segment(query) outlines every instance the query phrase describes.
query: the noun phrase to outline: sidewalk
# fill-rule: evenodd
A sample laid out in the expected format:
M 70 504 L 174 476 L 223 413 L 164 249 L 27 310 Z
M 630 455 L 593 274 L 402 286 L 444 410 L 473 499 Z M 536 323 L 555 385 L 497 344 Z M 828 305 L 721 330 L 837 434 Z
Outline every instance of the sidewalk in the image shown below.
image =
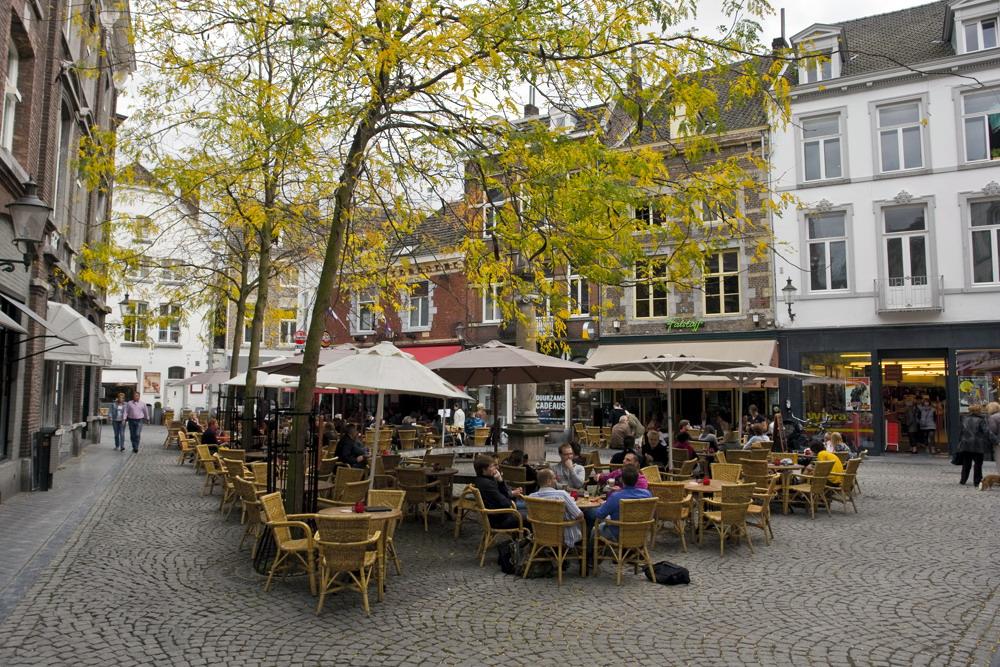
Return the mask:
M 6 617 L 30 588 L 39 575 L 60 551 L 93 506 L 96 499 L 130 465 L 136 455 L 129 450 L 125 452 L 114 451 L 113 429 L 105 428 L 102 434 L 102 443 L 88 445 L 79 457 L 67 461 L 55 472 L 52 490 L 44 492 L 21 492 L 0 505 L 0 579 L 0 622 Z M 159 448 L 165 436 L 165 428 L 161 426 L 146 426 L 143 431 L 142 449 Z

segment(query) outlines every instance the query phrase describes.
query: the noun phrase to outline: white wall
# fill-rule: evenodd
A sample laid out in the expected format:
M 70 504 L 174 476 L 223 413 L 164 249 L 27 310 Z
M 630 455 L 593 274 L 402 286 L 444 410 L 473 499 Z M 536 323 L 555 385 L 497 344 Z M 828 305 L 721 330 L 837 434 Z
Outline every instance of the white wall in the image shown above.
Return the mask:
M 845 180 L 836 184 L 798 187 L 801 149 L 796 122 L 773 133 L 773 185 L 781 191 L 794 193 L 808 210 L 825 200 L 836 208 L 849 207 L 848 257 L 849 293 L 833 296 L 808 294 L 809 269 L 803 246 L 804 212 L 792 206 L 773 220 L 776 239 L 775 282 L 778 295 L 790 276 L 798 291 L 793 309 L 797 318 L 790 323 L 785 308 L 778 307 L 778 319 L 782 327 L 860 326 L 925 322 L 940 323 L 965 322 L 996 318 L 1000 308 L 1000 286 L 972 287 L 968 224 L 963 211 L 963 196 L 983 196 L 983 189 L 1000 181 L 1000 161 L 974 166 L 964 165 L 958 94 L 974 82 L 963 76 L 927 77 L 915 82 L 883 87 L 874 86 L 861 92 L 839 93 L 792 103 L 794 117 L 826 110 L 843 109 L 846 133 Z M 928 203 L 930 276 L 943 276 L 942 311 L 877 313 L 874 280 L 884 276 L 881 225 L 875 203 L 896 199 L 901 192 Z M 876 175 L 877 135 L 873 128 L 875 112 L 869 103 L 910 97 L 923 99 L 922 115 L 925 125 L 923 153 L 925 169 L 918 175 L 888 177 Z M 976 72 L 977 80 L 1000 83 L 1000 68 Z M 828 83 L 832 92 L 835 81 Z

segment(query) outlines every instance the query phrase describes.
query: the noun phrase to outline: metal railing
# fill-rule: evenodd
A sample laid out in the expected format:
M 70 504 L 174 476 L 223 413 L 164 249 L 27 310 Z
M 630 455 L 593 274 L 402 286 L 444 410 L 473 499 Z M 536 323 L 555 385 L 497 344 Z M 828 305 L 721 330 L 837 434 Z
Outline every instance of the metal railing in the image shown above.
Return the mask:
M 895 312 L 922 311 L 934 311 L 943 310 L 942 297 L 943 276 L 905 276 L 893 278 L 881 278 L 875 279 L 876 308 L 878 313 Z

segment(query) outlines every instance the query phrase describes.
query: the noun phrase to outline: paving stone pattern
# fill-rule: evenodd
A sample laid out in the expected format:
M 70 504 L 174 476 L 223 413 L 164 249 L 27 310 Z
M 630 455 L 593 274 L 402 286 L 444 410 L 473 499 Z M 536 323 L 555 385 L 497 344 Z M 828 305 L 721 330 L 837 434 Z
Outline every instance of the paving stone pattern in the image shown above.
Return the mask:
M 756 530 L 757 554 L 737 546 L 719 558 L 716 539 L 682 553 L 674 537 L 661 534 L 655 554 L 691 568 L 692 585 L 666 588 L 629 573 L 620 589 L 606 564 L 597 578 L 584 579 L 570 573 L 559 589 L 554 579 L 524 580 L 499 573 L 493 552 L 482 570 L 473 557 L 479 529 L 469 523 L 458 541 L 451 539 L 451 525 L 433 522 L 427 534 L 411 519 L 396 534 L 405 573 L 389 578 L 386 601 L 372 604 L 372 618 L 364 617 L 357 593 L 332 595 L 318 617 L 304 577 L 288 577 L 264 594 L 261 578 L 250 569 L 248 552 L 235 550 L 241 533 L 236 511 L 227 522 L 217 513 L 218 497 L 199 497 L 202 478 L 157 446 L 146 446 L 102 493 L 58 555 L 0 627 L 0 665 L 489 665 L 562 664 L 765 665 L 987 665 L 996 658 L 1000 631 L 1000 569 L 997 565 L 1000 488 L 985 493 L 957 485 L 956 469 L 944 462 L 872 461 L 861 467 L 860 514 L 775 516 L 776 541 L 767 548 Z

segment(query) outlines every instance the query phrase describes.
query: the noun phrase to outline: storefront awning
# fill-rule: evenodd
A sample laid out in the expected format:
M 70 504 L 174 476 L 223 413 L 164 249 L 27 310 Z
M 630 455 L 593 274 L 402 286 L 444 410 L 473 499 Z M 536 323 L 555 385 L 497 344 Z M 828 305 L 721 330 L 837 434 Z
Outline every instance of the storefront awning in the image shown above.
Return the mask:
M 101 384 L 122 385 L 138 385 L 138 372 L 134 369 L 108 369 L 106 368 L 102 370 L 101 379 Z
M 75 345 L 46 350 L 44 359 L 80 365 L 92 365 L 101 366 L 111 363 L 110 345 L 102 330 L 67 304 L 48 301 L 48 322 L 50 329 L 54 331 L 61 337 L 72 341 Z
M 416 360 L 423 364 L 445 357 L 463 350 L 463 347 L 459 345 L 434 345 L 432 346 L 418 346 L 400 347 L 399 349 L 414 356 Z
M 47 320 L 36 313 L 30 308 L 24 304 L 4 294 L 0 294 L 1 297 L 24 314 L 29 319 L 41 326 L 47 336 L 55 338 L 65 344 L 71 344 L 74 342 L 58 335 L 58 332 L 52 329 Z
M 27 330 L 7 315 L 1 312 L 0 313 L 0 328 L 22 334 L 26 334 Z
M 586 362 L 588 366 L 597 366 L 609 363 L 662 355 L 682 355 L 724 360 L 738 360 L 753 364 L 775 365 L 777 361 L 777 341 L 768 339 L 751 340 L 682 341 L 666 343 L 617 344 L 603 344 L 595 348 Z M 651 374 L 639 372 L 619 371 L 604 371 L 597 374 L 594 379 L 574 380 L 572 385 L 577 388 L 612 388 L 659 389 L 664 384 Z M 700 388 L 723 389 L 737 388 L 737 384 L 725 378 L 684 375 L 672 384 L 674 388 Z M 771 381 L 765 386 L 776 386 L 776 381 Z

